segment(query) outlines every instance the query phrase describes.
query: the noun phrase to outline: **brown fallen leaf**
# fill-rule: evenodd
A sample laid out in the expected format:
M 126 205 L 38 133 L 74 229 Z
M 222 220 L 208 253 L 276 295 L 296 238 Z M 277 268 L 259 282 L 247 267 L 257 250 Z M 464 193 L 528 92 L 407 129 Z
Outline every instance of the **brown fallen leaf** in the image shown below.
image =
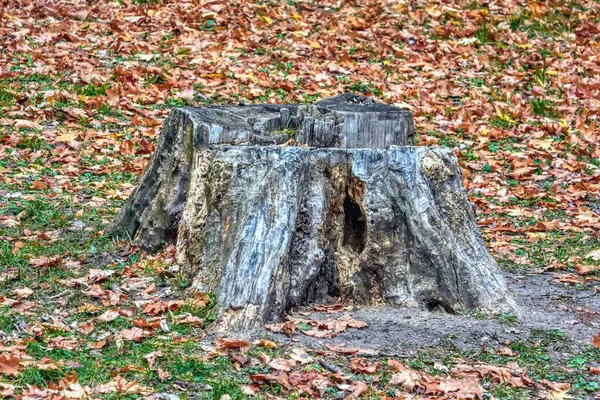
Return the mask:
M 303 350 L 299 348 L 294 348 L 290 353 L 290 358 L 300 363 L 301 364 L 305 364 L 310 363 L 314 361 L 312 357 L 311 357 Z
M 350 315 L 345 315 L 341 317 L 338 320 L 344 323 L 349 327 L 357 329 L 361 329 L 367 327 L 368 325 L 367 323 L 353 319 Z
M 207 293 L 199 292 L 195 292 L 191 301 L 191 305 L 192 307 L 201 308 L 206 306 L 212 302 L 212 300 L 210 297 Z
M 7 383 L 0 383 L 0 396 L 3 396 L 3 398 L 9 398 L 14 396 L 14 394 L 15 386 Z
M 32 121 L 20 119 L 16 119 L 18 120 L 14 120 L 14 128 L 18 130 L 19 129 L 30 129 L 38 131 L 40 131 L 44 128 L 42 126 Z
M 53 361 L 52 359 L 45 357 L 44 357 L 38 361 L 33 363 L 32 365 L 34 365 L 36 369 L 43 370 L 55 370 L 63 368 L 65 364 L 63 361 Z
M 134 341 L 138 342 L 147 337 L 150 336 L 150 332 L 147 331 L 143 329 L 136 327 L 132 327 L 134 328 L 122 330 L 118 333 L 117 337 L 121 338 L 125 340 Z
M 149 320 L 142 319 L 138 319 L 132 320 L 133 325 L 137 327 L 144 328 L 150 328 L 155 329 L 160 327 L 161 323 L 161 318 L 157 317 L 156 318 L 152 318 Z
M 19 373 L 20 363 L 21 359 L 11 354 L 2 353 L 4 354 L 0 354 L 0 373 L 7 375 L 13 376 L 17 376 Z
M 469 377 L 463 379 L 449 378 L 451 377 L 446 378 L 438 376 L 433 377 L 425 376 L 423 378 L 425 388 L 423 393 L 434 395 L 450 395 L 452 394 L 461 399 L 468 399 L 479 400 L 483 398 L 483 390 L 477 378 Z
M 324 329 L 312 329 L 308 330 L 300 331 L 305 335 L 317 338 L 328 338 L 332 337 L 333 333 L 332 331 Z
M 46 267 L 55 266 L 62 260 L 62 256 L 55 256 L 50 258 L 45 256 L 40 256 L 42 257 L 34 258 L 30 258 L 29 261 L 30 265 L 37 267 Z
M 151 388 L 145 387 L 134 381 L 128 381 L 124 378 L 120 376 L 116 376 L 113 380 L 105 384 L 98 385 L 93 388 L 93 392 L 100 394 L 115 393 L 128 395 L 135 394 L 140 394 L 147 395 L 152 393 L 153 391 Z
M 362 396 L 368 389 L 368 385 L 365 383 L 361 381 L 353 381 L 349 389 L 352 393 L 353 396 L 358 397 Z
M 84 333 L 88 335 L 95 329 L 95 325 L 93 321 L 92 320 L 88 320 L 81 325 L 81 329 Z
M 188 315 L 186 316 L 180 316 L 182 317 L 176 321 L 180 324 L 185 324 L 198 325 L 203 324 L 204 320 L 198 317 L 192 315 Z
M 337 344 L 335 345 L 326 343 L 325 346 L 328 350 L 341 354 L 354 354 L 358 353 L 361 349 L 350 347 L 346 347 L 346 345 L 342 343 L 343 344 Z
M 33 181 L 31 185 L 31 189 L 38 190 L 44 190 L 48 188 L 47 184 L 41 181 L 37 180 L 35 181 Z
M 33 290 L 29 288 L 25 287 L 24 288 L 14 289 L 12 292 L 17 300 L 25 299 L 29 297 L 33 294 Z
M 95 297 L 99 298 L 104 296 L 108 292 L 99 285 L 96 284 L 91 286 L 89 290 L 81 292 L 92 297 Z
M 251 346 L 250 342 L 243 340 L 239 340 L 228 338 L 218 338 L 216 342 L 216 349 L 220 351 L 225 350 L 248 350 Z
M 142 311 L 147 314 L 154 316 L 162 313 L 168 310 L 171 311 L 177 311 L 183 306 L 184 302 L 180 300 L 173 300 L 171 301 L 162 301 L 145 305 Z
M 101 270 L 99 269 L 90 269 L 87 276 L 87 279 L 89 283 L 101 283 L 105 281 L 111 276 L 115 273 L 115 271 L 110 269 Z
M 156 370 L 158 376 L 160 380 L 164 382 L 164 381 L 168 380 L 171 376 L 170 372 L 163 370 L 159 368 L 159 369 Z
M 97 319 L 101 321 L 108 322 L 112 321 L 121 315 L 117 312 L 112 310 L 108 310 L 104 312 L 104 313 L 97 317 Z
M 586 275 L 594 272 L 598 270 L 600 268 L 599 267 L 592 265 L 588 265 L 578 264 L 574 266 L 580 276 Z
M 152 369 L 157 358 L 163 356 L 163 352 L 159 350 L 150 353 L 143 357 L 147 360 L 149 367 Z
M 380 363 L 369 363 L 366 359 L 359 357 L 353 357 L 348 367 L 354 372 L 368 374 L 374 374 L 380 368 Z
M 289 372 L 295 364 L 295 362 L 293 361 L 287 360 L 280 358 L 275 358 L 271 360 L 270 360 L 268 364 L 267 365 L 272 369 L 279 371 Z
M 313 307 L 313 310 L 318 312 L 337 313 L 343 311 L 345 307 L 343 304 L 339 303 L 331 305 L 317 305 Z
M 131 371 L 141 372 L 145 370 L 144 368 L 134 365 L 130 364 L 122 367 L 117 370 L 109 372 L 111 376 L 115 376 L 121 374 Z
M 600 333 L 594 337 L 592 342 L 595 348 L 600 348 Z

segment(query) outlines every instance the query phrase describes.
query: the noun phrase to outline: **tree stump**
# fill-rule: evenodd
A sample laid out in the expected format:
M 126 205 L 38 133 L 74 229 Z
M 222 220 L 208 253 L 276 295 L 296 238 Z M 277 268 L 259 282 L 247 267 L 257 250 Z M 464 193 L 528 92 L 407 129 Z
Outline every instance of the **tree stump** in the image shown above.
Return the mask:
M 229 333 L 249 333 L 269 322 L 280 319 L 288 309 L 300 305 L 333 301 L 339 297 L 350 298 L 359 304 L 379 304 L 454 312 L 464 309 L 478 309 L 488 313 L 518 312 L 497 264 L 488 252 L 476 224 L 475 213 L 462 184 L 462 174 L 454 153 L 445 147 L 415 147 L 412 114 L 406 110 L 386 106 L 360 96 L 345 94 L 310 105 L 258 105 L 174 109 L 164 125 L 156 151 L 139 183 L 113 224 L 112 231 L 130 238 L 143 247 L 154 247 L 165 241 L 176 242 L 178 263 L 189 276 L 192 289 L 217 295 L 217 330 Z

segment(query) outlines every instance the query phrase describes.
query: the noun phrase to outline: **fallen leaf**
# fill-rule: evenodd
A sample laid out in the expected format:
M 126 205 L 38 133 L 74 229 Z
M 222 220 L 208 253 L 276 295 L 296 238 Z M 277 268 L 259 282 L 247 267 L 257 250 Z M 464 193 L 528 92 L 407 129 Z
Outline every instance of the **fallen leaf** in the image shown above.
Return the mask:
M 216 342 L 216 350 L 245 350 L 250 348 L 251 346 L 250 342 L 243 340 L 239 340 L 228 338 L 218 338 Z
M 38 190 L 44 190 L 48 188 L 47 184 L 41 181 L 37 180 L 35 181 L 33 181 L 31 185 L 31 189 Z
M 65 133 L 61 135 L 58 136 L 54 141 L 68 143 L 74 141 L 77 137 L 78 135 L 74 132 L 68 132 L 70 133 Z
M 39 267 L 48 267 L 57 265 L 61 260 L 62 258 L 61 256 L 57 256 L 53 257 L 50 258 L 45 256 L 40 256 L 42 257 L 35 258 L 31 258 L 30 257 L 29 262 L 32 266 Z
M 585 257 L 593 260 L 598 261 L 600 260 L 600 249 L 597 249 L 586 254 Z
M 163 352 L 159 350 L 150 353 L 143 357 L 147 360 L 149 367 L 152 369 L 157 358 L 163 356 Z
M 354 381 L 349 388 L 350 392 L 351 391 L 353 396 L 358 397 L 362 396 L 368 389 L 368 385 L 366 383 L 359 381 Z
M 33 290 L 29 288 L 25 287 L 23 288 L 15 289 L 11 292 L 15 295 L 15 298 L 19 300 L 28 298 L 29 297 L 33 294 Z
M 142 311 L 147 314 L 152 316 L 157 315 L 164 312 L 168 310 L 171 311 L 177 311 L 183 306 L 184 302 L 179 300 L 174 301 L 162 301 L 155 303 L 150 303 L 145 306 Z
M 97 317 L 97 319 L 101 321 L 108 322 L 112 321 L 118 317 L 120 316 L 118 312 L 112 310 L 108 310 L 104 312 L 104 313 Z
M 314 361 L 312 357 L 311 357 L 303 350 L 299 348 L 294 348 L 290 353 L 290 358 L 302 364 L 312 363 Z
M 268 349 L 272 349 L 277 347 L 277 344 L 274 342 L 264 339 L 260 339 L 257 345 L 261 347 L 264 347 Z
M 380 368 L 380 363 L 369 363 L 366 359 L 359 357 L 353 357 L 348 367 L 354 372 L 368 374 L 374 374 Z
M 132 327 L 134 328 L 122 330 L 118 333 L 117 337 L 121 338 L 125 340 L 134 341 L 138 342 L 145 338 L 149 336 L 150 334 L 149 332 L 143 329 L 136 327 Z
M 287 360 L 280 358 L 275 358 L 271 360 L 270 360 L 268 364 L 267 365 L 274 370 L 287 372 L 291 370 L 295 363 L 295 362 Z
M 32 121 L 26 120 L 18 119 L 14 121 L 14 128 L 18 130 L 19 129 L 30 129 L 38 131 L 40 131 L 44 128 L 42 126 Z
M 17 376 L 19 373 L 20 363 L 21 359 L 11 354 L 2 353 L 4 354 L 0 354 L 0 373 L 7 375 L 13 376 Z

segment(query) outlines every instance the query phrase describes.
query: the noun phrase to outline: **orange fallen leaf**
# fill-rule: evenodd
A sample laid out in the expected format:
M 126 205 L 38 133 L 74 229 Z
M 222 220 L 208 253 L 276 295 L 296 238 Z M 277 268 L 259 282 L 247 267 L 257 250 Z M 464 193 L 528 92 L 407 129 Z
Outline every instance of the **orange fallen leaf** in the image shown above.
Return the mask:
M 21 359 L 11 354 L 5 354 L 0 354 L 0 373 L 7 375 L 14 376 L 18 376 L 19 372 L 20 363 Z
M 374 374 L 380 368 L 380 363 L 369 363 L 366 359 L 359 357 L 354 357 L 351 361 L 349 367 L 353 372 L 363 373 L 368 374 Z
M 600 348 L 600 332 L 598 335 L 594 337 L 593 342 L 592 341 L 593 345 L 597 348 Z
M 258 343 L 258 346 L 270 349 L 278 347 L 277 346 L 277 344 L 271 341 L 264 339 L 260 339 Z
M 133 325 L 137 327 L 144 328 L 156 328 L 160 327 L 161 321 L 160 317 L 156 317 L 149 320 L 142 319 L 138 319 L 132 320 Z
M 47 184 L 41 181 L 37 180 L 35 181 L 33 181 L 31 185 L 31 189 L 38 190 L 44 190 L 48 188 Z
M 145 313 L 153 316 L 164 312 L 168 310 L 173 311 L 180 309 L 183 305 L 183 301 L 178 301 L 172 300 L 174 301 L 162 301 L 155 303 L 150 303 L 145 306 L 142 311 Z
M 218 338 L 216 342 L 216 350 L 227 350 L 238 349 L 242 350 L 249 349 L 251 345 L 249 341 L 243 340 L 239 340 L 228 338 Z

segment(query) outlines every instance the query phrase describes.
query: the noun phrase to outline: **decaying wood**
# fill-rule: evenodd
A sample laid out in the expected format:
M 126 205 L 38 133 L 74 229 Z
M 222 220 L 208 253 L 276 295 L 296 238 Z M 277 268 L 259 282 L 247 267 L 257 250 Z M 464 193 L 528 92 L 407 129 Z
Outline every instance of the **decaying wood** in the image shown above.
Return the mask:
M 138 185 L 116 219 L 112 230 L 130 237 L 145 247 L 153 247 L 164 241 L 176 241 L 178 263 L 188 273 L 193 289 L 217 294 L 218 330 L 230 332 L 251 332 L 269 321 L 279 319 L 290 307 L 313 302 L 329 302 L 340 296 L 352 298 L 358 304 L 386 303 L 397 306 L 454 311 L 477 308 L 490 313 L 517 311 L 496 263 L 489 254 L 476 225 L 474 211 L 462 185 L 462 175 L 453 151 L 442 147 L 413 147 L 412 115 L 405 110 L 381 105 L 359 96 L 343 95 L 312 105 L 249 106 L 175 109 L 165 124 L 157 149 Z M 310 146 L 283 146 L 291 137 Z

